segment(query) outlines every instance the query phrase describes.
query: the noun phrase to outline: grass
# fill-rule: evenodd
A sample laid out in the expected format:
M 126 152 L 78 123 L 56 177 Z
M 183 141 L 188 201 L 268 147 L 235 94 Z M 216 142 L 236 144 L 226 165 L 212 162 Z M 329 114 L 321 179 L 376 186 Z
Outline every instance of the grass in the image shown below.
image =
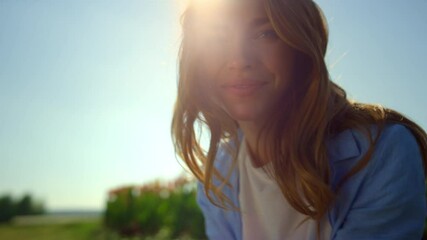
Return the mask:
M 50 224 L 30 225 L 18 225 L 12 224 L 0 225 L 0 239 L 9 240 L 22 240 L 26 239 L 39 240 L 83 240 L 112 239 L 107 236 L 108 232 L 104 230 L 99 222 L 82 222 L 80 223 Z
M 6 224 L 0 224 L 0 239 L 9 240 L 22 240 L 26 239 L 39 240 L 113 240 L 120 239 L 114 234 L 103 228 L 100 217 L 82 218 L 65 216 L 31 216 L 27 217 L 19 217 L 15 219 L 10 223 Z
M 146 237 L 139 237 L 127 238 L 121 237 L 117 234 L 104 228 L 102 225 L 101 218 L 79 218 L 39 216 L 37 217 L 28 217 L 16 219 L 9 224 L 0 224 L 0 240 L 25 240 L 29 239 L 34 240 L 163 240 L 170 239 L 168 231 L 164 229 L 154 236 Z M 192 237 L 182 237 L 176 240 L 194 240 Z

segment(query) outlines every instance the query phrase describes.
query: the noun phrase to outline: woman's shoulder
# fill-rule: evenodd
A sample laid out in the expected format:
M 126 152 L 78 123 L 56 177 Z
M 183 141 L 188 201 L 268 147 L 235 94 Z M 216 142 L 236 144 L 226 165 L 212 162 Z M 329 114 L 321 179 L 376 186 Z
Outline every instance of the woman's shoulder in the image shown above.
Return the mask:
M 348 129 L 338 134 L 329 140 L 327 144 L 328 152 L 332 173 L 332 187 L 339 183 L 363 158 L 369 152 L 371 153 L 369 160 L 366 164 L 356 175 L 349 179 L 347 184 L 356 184 L 373 175 L 383 176 L 388 175 L 399 175 L 406 171 L 411 171 L 415 174 L 423 176 L 423 163 L 421 150 L 415 138 L 410 129 L 400 124 L 387 124 L 381 129 L 376 126 L 370 126 L 367 132 L 357 129 Z M 380 130 L 377 141 L 371 150 L 371 142 L 367 134 L 369 133 L 374 140 L 377 134 Z
M 370 159 L 363 168 L 343 183 L 339 189 L 333 209 L 330 213 L 330 217 L 334 230 L 334 236 L 339 239 L 360 239 L 369 234 L 383 234 L 385 239 L 401 239 L 405 236 L 417 235 L 422 232 L 426 210 L 425 193 L 425 178 L 421 151 L 411 130 L 400 124 L 387 124 L 381 130 L 377 127 L 373 126 L 368 129 L 373 138 L 380 130 L 378 138 L 372 150 Z M 332 187 L 336 187 L 343 178 L 367 153 L 371 144 L 369 139 L 362 130 L 350 129 L 339 134 L 330 143 L 335 155 L 331 164 L 332 170 Z M 344 146 L 351 146 L 353 154 L 345 154 Z M 401 223 L 412 221 L 408 226 Z
M 380 152 L 385 150 L 397 152 L 398 151 L 419 150 L 415 137 L 408 128 L 401 124 L 391 123 L 393 124 L 387 124 L 382 128 L 375 125 L 372 125 L 366 128 L 366 132 L 355 128 L 345 130 L 333 136 L 327 140 L 327 147 L 329 156 L 332 162 L 335 162 L 348 159 L 355 158 L 362 156 L 368 151 L 371 145 L 370 137 L 373 141 L 379 132 L 378 138 L 374 147 L 375 148 L 374 152 Z

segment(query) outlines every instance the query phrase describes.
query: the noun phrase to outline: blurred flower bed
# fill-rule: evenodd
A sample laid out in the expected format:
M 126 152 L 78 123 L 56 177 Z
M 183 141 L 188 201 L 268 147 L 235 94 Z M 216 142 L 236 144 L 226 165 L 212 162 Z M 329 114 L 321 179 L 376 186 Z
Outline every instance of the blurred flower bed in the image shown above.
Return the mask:
M 143 237 L 161 235 L 166 239 L 206 239 L 204 232 L 204 222 L 202 214 L 196 202 L 196 182 L 184 176 L 182 176 L 171 182 L 167 183 L 162 183 L 158 181 L 140 186 L 126 186 L 111 190 L 108 194 L 108 199 L 104 217 L 104 225 L 111 230 L 115 231 L 123 237 L 132 237 L 139 236 Z

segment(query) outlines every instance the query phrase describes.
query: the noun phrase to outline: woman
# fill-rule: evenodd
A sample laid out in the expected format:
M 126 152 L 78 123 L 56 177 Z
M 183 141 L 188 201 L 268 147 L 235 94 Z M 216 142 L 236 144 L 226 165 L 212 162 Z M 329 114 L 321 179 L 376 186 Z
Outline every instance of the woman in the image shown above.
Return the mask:
M 172 124 L 172 133 L 177 152 L 199 181 L 198 201 L 205 217 L 207 236 L 211 239 L 421 239 L 426 214 L 425 177 L 427 154 L 427 135 L 421 128 L 401 114 L 387 108 L 348 101 L 344 90 L 330 80 L 324 59 L 328 40 L 327 26 L 321 11 L 312 0 L 193 0 L 183 15 L 183 39 L 181 44 L 178 94 Z M 201 146 L 199 132 L 208 129 L 210 140 L 207 152 Z

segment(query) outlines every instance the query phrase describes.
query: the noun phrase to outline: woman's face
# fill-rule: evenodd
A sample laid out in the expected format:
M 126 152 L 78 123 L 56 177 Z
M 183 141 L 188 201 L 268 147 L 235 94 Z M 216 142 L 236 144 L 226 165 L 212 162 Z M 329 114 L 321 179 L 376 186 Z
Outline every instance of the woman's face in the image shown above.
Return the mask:
M 208 94 L 212 94 L 213 100 L 235 120 L 240 123 L 247 122 L 262 124 L 269 118 L 274 108 L 285 92 L 291 80 L 294 58 L 294 51 L 278 37 L 267 17 L 262 0 L 217 0 L 206 8 L 204 12 L 200 11 L 198 16 L 199 30 L 198 38 L 199 46 L 199 79 L 202 79 L 204 85 L 209 89 Z M 214 1 L 204 0 L 208 2 Z

